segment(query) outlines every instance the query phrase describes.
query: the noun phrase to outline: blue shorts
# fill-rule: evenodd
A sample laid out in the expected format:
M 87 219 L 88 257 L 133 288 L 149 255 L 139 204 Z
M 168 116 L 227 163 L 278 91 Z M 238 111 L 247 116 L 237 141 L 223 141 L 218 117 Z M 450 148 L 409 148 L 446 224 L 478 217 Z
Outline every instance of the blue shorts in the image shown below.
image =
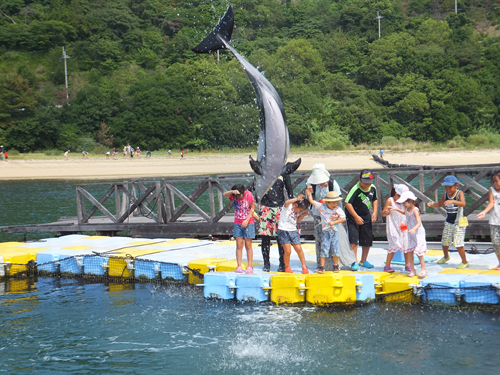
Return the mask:
M 301 244 L 300 237 L 298 231 L 290 231 L 278 230 L 278 240 L 279 240 L 281 244 L 286 244 L 299 245 Z
M 325 258 L 334 256 L 336 257 L 340 257 L 340 250 L 339 235 L 338 231 L 328 230 L 323 230 L 321 237 L 321 251 L 320 256 Z
M 239 238 L 237 237 L 254 239 L 255 237 L 255 224 L 248 224 L 247 227 L 243 228 L 240 224 L 234 224 L 233 235 L 234 238 Z

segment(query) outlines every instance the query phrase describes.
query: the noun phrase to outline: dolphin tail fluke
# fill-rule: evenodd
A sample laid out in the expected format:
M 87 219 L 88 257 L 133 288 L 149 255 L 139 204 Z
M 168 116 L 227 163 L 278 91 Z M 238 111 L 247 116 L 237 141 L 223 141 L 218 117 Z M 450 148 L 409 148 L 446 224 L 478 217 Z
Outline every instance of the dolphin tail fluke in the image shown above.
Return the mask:
M 255 173 L 262 176 L 263 174 L 263 172 L 261 164 L 253 159 L 251 155 L 249 155 L 249 162 L 252 169 Z
M 301 163 L 301 157 L 294 162 L 289 162 L 285 165 L 283 174 L 290 174 L 295 172 L 299 167 Z
M 219 23 L 214 29 L 199 45 L 191 50 L 197 53 L 210 53 L 217 50 L 225 48 L 221 38 L 228 42 L 232 39 L 231 38 L 234 26 L 234 9 L 230 5 L 226 13 Z

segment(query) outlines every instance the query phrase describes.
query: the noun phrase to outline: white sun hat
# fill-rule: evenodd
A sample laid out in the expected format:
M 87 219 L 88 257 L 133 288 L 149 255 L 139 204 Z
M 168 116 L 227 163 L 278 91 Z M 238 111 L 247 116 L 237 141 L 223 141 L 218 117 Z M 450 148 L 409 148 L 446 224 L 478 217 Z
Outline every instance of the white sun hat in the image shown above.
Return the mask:
M 399 184 L 395 185 L 395 191 L 397 194 L 401 196 L 404 192 L 409 191 L 408 187 L 406 185 L 402 184 Z
M 417 198 L 414 194 L 414 193 L 410 191 L 406 191 L 405 193 L 404 191 L 400 198 L 395 202 L 399 203 L 403 203 L 409 199 L 413 200 L 413 201 L 417 200 Z
M 328 182 L 330 178 L 330 174 L 326 169 L 325 165 L 323 164 L 314 164 L 313 167 L 312 172 L 310 176 L 307 181 L 310 184 L 315 185 L 323 183 Z

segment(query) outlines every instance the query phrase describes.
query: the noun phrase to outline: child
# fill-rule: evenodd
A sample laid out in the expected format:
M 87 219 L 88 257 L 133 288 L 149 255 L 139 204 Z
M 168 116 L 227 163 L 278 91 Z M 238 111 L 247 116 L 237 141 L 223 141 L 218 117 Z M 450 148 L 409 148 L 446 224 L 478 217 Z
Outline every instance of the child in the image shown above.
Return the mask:
M 406 252 L 407 246 L 407 235 L 406 231 L 407 227 L 406 218 L 397 212 L 389 209 L 390 206 L 395 207 L 401 210 L 404 208 L 402 204 L 396 202 L 406 190 L 408 192 L 408 188 L 405 184 L 394 185 L 391 191 L 391 197 L 387 199 L 386 203 L 382 212 L 382 215 L 386 217 L 386 230 L 388 242 L 388 252 L 384 272 L 392 273 L 395 271 L 390 266 L 395 253 L 399 250 L 405 254 L 405 270 L 411 272 L 410 264 L 408 260 L 410 253 Z
M 297 230 L 297 225 L 307 214 L 306 210 L 308 209 L 309 203 L 303 199 L 303 195 L 299 194 L 297 198 L 293 198 L 286 201 L 284 206 L 281 210 L 278 227 L 278 238 L 284 249 L 284 254 L 285 272 L 288 273 L 294 273 L 293 272 L 289 265 L 291 253 L 291 246 L 293 246 L 302 264 L 302 274 L 309 274 L 300 240 L 300 236 Z
M 443 264 L 450 260 L 449 251 L 448 252 L 449 246 L 453 243 L 461 257 L 462 263 L 457 266 L 457 269 L 464 269 L 469 267 L 464 248 L 464 240 L 466 227 L 460 227 L 458 224 L 459 217 L 462 216 L 463 207 L 466 205 L 464 194 L 462 191 L 458 190 L 458 179 L 454 176 L 450 175 L 445 177 L 442 184 L 445 188 L 445 192 L 442 196 L 440 202 L 430 202 L 426 205 L 429 207 L 441 207 L 445 206 L 447 216 L 446 216 L 442 238 L 443 257 L 436 263 Z
M 495 172 L 492 176 L 491 181 L 493 186 L 489 191 L 489 202 L 485 209 L 477 215 L 478 219 L 483 219 L 487 213 L 493 209 L 492 213 L 489 220 L 490 228 L 491 239 L 495 253 L 500 263 L 500 172 Z M 500 264 L 494 269 L 500 271 Z
M 317 273 L 324 273 L 325 269 L 325 260 L 330 254 L 333 258 L 333 272 L 339 272 L 339 263 L 340 249 L 338 224 L 342 223 L 346 221 L 345 214 L 343 211 L 338 205 L 342 199 L 336 191 L 329 191 L 323 199 L 324 204 L 313 200 L 312 195 L 312 187 L 308 187 L 306 192 L 309 202 L 317 208 L 321 217 L 322 225 L 321 244 L 320 265 L 318 268 Z
M 68 158 L 68 154 L 70 153 L 70 150 L 67 150 L 64 154 L 65 160 L 69 159 Z
M 372 184 L 373 180 L 373 176 L 371 172 L 367 170 L 363 170 L 360 174 L 359 181 L 350 191 L 345 200 L 347 224 L 350 244 L 355 256 L 356 261 L 352 263 L 351 268 L 354 271 L 358 270 L 360 265 L 366 268 L 373 268 L 374 266 L 366 260 L 373 241 L 372 223 L 376 221 L 377 217 L 378 202 L 376 188 Z M 358 240 L 362 250 L 362 254 L 361 261 L 358 266 L 357 259 L 357 254 Z M 373 213 L 369 212 L 373 208 Z
M 424 258 L 424 255 L 427 251 L 425 230 L 421 223 L 420 212 L 416 206 L 417 197 L 411 191 L 407 191 L 402 193 L 401 197 L 395 202 L 402 203 L 405 209 L 404 211 L 393 206 L 389 206 L 389 210 L 394 210 L 406 216 L 407 225 L 409 229 L 408 232 L 408 242 L 406 252 L 409 253 L 410 270 L 409 277 L 414 277 L 416 273 L 414 263 L 414 254 L 418 255 L 421 267 L 421 271 L 418 275 L 419 278 L 423 278 L 427 276 L 427 271 Z
M 341 192 L 340 187 L 336 181 L 330 177 L 330 173 L 326 169 L 325 164 L 315 164 L 313 167 L 312 172 L 307 181 L 306 185 L 312 187 L 312 199 L 318 201 L 325 197 L 329 191 L 336 191 L 340 196 Z M 314 228 L 315 244 L 317 265 L 319 269 L 321 262 L 321 253 L 322 245 L 321 241 L 322 235 L 322 221 L 320 212 L 314 205 L 312 209 L 312 214 L 314 222 Z M 348 242 L 346 231 L 341 228 L 337 228 L 341 230 L 339 233 L 344 242 Z M 326 268 L 332 269 L 333 265 L 326 259 Z
M 236 273 L 243 273 L 242 264 L 242 255 L 243 243 L 247 251 L 248 267 L 245 269 L 247 274 L 253 274 L 253 254 L 252 241 L 255 237 L 255 227 L 253 215 L 255 208 L 255 201 L 251 192 L 245 189 L 244 185 L 238 184 L 233 186 L 231 190 L 223 193 L 224 197 L 228 198 L 233 202 L 235 211 L 233 236 L 236 240 L 236 252 L 237 264 Z

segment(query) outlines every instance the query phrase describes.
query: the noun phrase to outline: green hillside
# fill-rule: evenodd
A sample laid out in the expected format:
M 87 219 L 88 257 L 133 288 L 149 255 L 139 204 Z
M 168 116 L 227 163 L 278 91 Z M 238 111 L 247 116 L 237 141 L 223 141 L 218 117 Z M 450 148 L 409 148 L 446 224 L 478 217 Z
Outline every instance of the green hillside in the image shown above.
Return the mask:
M 231 3 L 235 8 L 236 26 L 232 42 L 236 49 L 263 72 L 278 91 L 284 104 L 292 143 L 328 149 L 342 149 L 350 145 L 400 139 L 423 141 L 483 144 L 500 142 L 500 28 L 500 0 L 458 0 L 458 14 L 454 13 L 454 0 L 347 0 L 343 1 L 311 0 L 300 1 L 254 0 L 227 2 L 223 1 L 147 0 L 0 0 L 0 143 L 23 152 L 48 149 L 92 150 L 97 147 L 121 147 L 128 143 L 145 149 L 180 148 L 218 148 L 253 147 L 258 137 L 258 111 L 253 90 L 243 70 L 227 51 L 221 51 L 219 61 L 216 55 L 197 55 L 191 51 L 213 28 Z M 66 97 L 62 46 L 68 53 L 69 101 Z M 381 39 L 378 38 L 377 10 L 381 15 Z

